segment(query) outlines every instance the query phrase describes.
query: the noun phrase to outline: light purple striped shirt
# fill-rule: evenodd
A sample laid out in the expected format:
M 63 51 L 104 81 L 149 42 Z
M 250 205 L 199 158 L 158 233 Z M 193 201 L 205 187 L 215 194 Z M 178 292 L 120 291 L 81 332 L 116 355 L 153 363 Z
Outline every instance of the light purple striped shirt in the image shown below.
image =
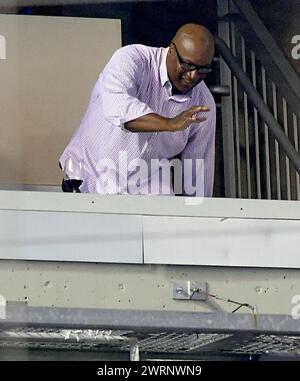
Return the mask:
M 100 75 L 94 87 L 86 113 L 80 125 L 60 158 L 60 162 L 63 168 L 65 160 L 69 157 L 82 162 L 84 167 L 83 183 L 81 187 L 81 192 L 98 193 L 113 193 L 166 194 L 164 180 L 150 171 L 145 177 L 145 170 L 137 181 L 138 189 L 128 187 L 128 182 L 137 180 L 137 166 L 141 169 L 141 165 L 146 163 L 150 168 L 155 159 L 161 160 L 166 159 L 170 161 L 176 156 L 182 160 L 191 159 L 194 163 L 196 159 L 204 159 L 202 185 L 204 197 L 211 197 L 213 192 L 214 163 L 215 122 L 216 116 L 214 100 L 209 90 L 203 81 L 186 94 L 172 95 L 172 88 L 168 78 L 166 63 L 168 48 L 157 48 L 136 44 L 123 47 L 117 50 Z M 200 105 L 209 107 L 211 111 L 204 114 L 207 119 L 205 122 L 194 124 L 182 131 L 172 132 L 130 132 L 123 127 L 125 123 L 150 113 L 155 113 L 165 117 L 173 117 L 195 105 Z M 109 190 L 107 184 L 117 179 L 117 190 Z M 115 168 L 101 165 L 107 161 L 115 163 Z M 189 178 L 195 184 L 195 170 Z M 170 184 L 168 193 L 173 194 L 173 188 Z M 183 187 L 183 194 L 188 194 Z M 127 167 L 123 161 L 127 161 Z

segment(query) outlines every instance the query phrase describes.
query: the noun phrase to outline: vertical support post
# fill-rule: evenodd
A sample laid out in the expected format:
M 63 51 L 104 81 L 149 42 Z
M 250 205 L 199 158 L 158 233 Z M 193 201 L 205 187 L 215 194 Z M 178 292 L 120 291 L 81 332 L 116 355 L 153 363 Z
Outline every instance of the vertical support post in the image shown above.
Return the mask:
M 221 84 L 229 87 L 230 91 L 230 95 L 222 98 L 221 104 L 222 108 L 222 120 L 223 142 L 224 177 L 225 185 L 225 197 L 232 198 L 236 197 L 235 155 L 234 152 L 234 126 L 233 111 L 232 104 L 233 106 L 232 85 L 232 77 L 231 72 L 222 57 L 220 59 L 220 76 Z M 220 19 L 218 22 L 218 35 L 231 47 L 230 28 L 230 21 Z M 230 0 L 218 0 L 217 6 L 218 8 L 218 17 L 221 18 L 230 13 Z
M 295 148 L 297 152 L 299 152 L 299 148 L 298 133 L 298 122 L 297 117 L 293 112 L 293 120 L 294 134 L 294 138 Z M 296 170 L 296 183 L 297 195 L 297 199 L 300 200 L 300 177 L 298 172 Z
M 139 361 L 139 347 L 138 342 L 135 342 L 135 341 L 130 344 L 130 361 Z

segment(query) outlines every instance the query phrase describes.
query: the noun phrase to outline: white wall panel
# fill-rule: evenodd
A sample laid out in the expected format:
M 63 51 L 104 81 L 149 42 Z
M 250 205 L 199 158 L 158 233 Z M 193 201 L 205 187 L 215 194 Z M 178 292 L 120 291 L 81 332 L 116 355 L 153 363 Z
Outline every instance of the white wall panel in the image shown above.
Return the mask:
M 201 265 L 266 267 L 300 268 L 300 221 L 249 219 L 192 218 L 170 217 L 144 217 L 143 223 L 144 227 L 144 259 L 146 263 Z
M 142 263 L 142 225 L 140 216 L 125 216 L 82 213 L 23 211 L 1 211 L 0 212 L 0 259 L 21 259 L 36 260 L 102 262 L 135 263 Z

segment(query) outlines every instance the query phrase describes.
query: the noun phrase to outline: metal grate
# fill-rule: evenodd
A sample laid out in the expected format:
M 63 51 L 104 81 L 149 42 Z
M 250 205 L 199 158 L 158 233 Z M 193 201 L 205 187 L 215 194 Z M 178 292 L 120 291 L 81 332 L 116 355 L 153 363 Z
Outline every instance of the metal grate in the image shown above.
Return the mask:
M 300 354 L 300 337 L 296 336 L 278 335 L 254 335 L 207 333 L 186 333 L 174 332 L 168 333 L 164 332 L 154 333 L 138 332 L 132 331 L 102 330 L 30 329 L 22 329 L 0 330 L 0 348 L 39 349 L 59 350 L 98 351 L 102 350 L 128 352 L 131 348 L 133 344 L 138 343 L 140 352 L 153 353 L 167 353 L 171 354 L 190 353 L 205 353 L 250 354 Z
M 123 351 L 129 351 L 133 343 L 138 343 L 140 351 L 147 352 L 154 352 L 177 353 L 193 351 L 232 336 L 227 334 L 175 333 L 136 333 L 132 331 L 119 331 L 81 330 L 66 330 L 44 329 L 15 329 L 13 330 L 4 330 L 0 331 L 0 347 L 11 347 L 39 349 L 88 350 L 98 350 L 105 347 L 107 349 L 117 349 Z
M 140 351 L 151 352 L 164 352 L 171 353 L 186 352 L 193 351 L 206 346 L 210 344 L 215 343 L 231 336 L 232 335 L 220 334 L 203 334 L 193 333 L 189 334 L 183 333 L 159 333 L 157 334 L 150 334 L 145 338 L 138 341 L 139 345 Z
M 286 336 L 264 335 L 258 335 L 249 340 L 246 340 L 240 344 L 234 345 L 229 348 L 226 348 L 222 351 L 226 352 L 239 354 L 243 353 L 254 354 L 265 354 L 272 353 L 281 354 L 285 353 L 294 354 L 300 354 L 300 337 L 294 336 Z

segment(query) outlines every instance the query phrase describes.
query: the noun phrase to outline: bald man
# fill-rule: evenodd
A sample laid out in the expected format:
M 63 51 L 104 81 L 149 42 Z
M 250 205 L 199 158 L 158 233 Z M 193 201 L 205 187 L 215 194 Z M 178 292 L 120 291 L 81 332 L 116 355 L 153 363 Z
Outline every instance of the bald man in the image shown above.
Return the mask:
M 79 128 L 64 151 L 60 159 L 61 168 L 70 157 L 83 166 L 81 192 L 109 194 L 175 195 L 211 197 L 213 192 L 215 124 L 216 115 L 214 100 L 204 81 L 211 71 L 214 52 L 214 40 L 210 32 L 203 26 L 196 24 L 185 24 L 177 32 L 167 48 L 157 48 L 136 44 L 123 47 L 117 50 L 100 75 L 93 90 L 88 108 Z M 67 179 L 73 176 L 67 174 Z

